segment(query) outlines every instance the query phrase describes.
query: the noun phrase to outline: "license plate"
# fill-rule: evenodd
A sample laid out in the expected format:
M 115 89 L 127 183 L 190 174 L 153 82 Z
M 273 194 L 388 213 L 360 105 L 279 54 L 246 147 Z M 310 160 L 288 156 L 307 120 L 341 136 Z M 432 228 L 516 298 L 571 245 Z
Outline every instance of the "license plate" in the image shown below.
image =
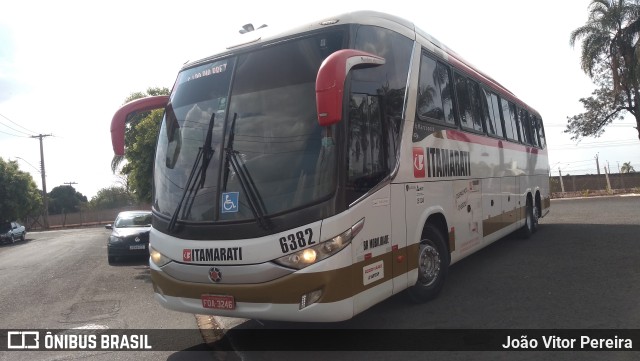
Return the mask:
M 233 296 L 225 295 L 202 295 L 201 298 L 203 308 L 213 309 L 234 310 L 235 308 L 235 301 Z
M 146 245 L 142 244 L 144 245 L 132 245 L 130 246 L 130 250 L 142 250 L 146 248 Z

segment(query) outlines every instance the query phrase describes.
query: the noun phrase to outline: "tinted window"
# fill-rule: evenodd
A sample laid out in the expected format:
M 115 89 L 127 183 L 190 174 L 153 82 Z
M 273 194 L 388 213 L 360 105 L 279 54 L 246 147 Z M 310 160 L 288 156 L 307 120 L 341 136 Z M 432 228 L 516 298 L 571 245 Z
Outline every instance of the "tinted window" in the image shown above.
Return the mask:
M 519 134 L 522 141 L 527 144 L 532 144 L 529 127 L 529 118 L 528 113 L 525 109 L 518 108 L 518 116 Z
M 546 141 L 544 131 L 543 123 L 541 118 L 537 117 L 536 116 L 536 121 L 537 127 L 536 125 L 537 132 L 539 139 L 539 144 L 541 148 L 545 148 L 546 146 Z
M 504 117 L 505 136 L 510 140 L 515 141 L 519 141 L 518 132 L 516 122 L 515 108 L 514 104 L 504 99 L 501 99 L 502 109 L 503 119 Z
M 353 48 L 374 54 L 385 58 L 385 65 L 362 69 L 358 69 L 352 72 L 352 80 L 351 89 L 353 93 L 363 93 L 379 96 L 379 106 L 385 125 L 385 129 L 388 133 L 387 142 L 389 162 L 395 163 L 398 152 L 401 124 L 404 108 L 405 100 L 404 96 L 406 87 L 413 45 L 413 41 L 403 35 L 387 29 L 373 26 L 358 26 Z
M 421 119 L 428 118 L 446 122 L 451 125 L 455 125 L 451 99 L 450 77 L 450 73 L 447 66 L 423 54 L 421 64 L 418 94 L 418 114 Z
M 360 94 L 353 94 L 350 99 L 349 120 L 348 153 L 347 202 L 351 203 L 357 199 L 385 178 L 389 171 L 385 149 L 385 131 L 382 121 L 382 116 L 378 102 L 377 97 Z
M 465 127 L 481 132 L 483 131 L 481 115 L 482 106 L 481 105 L 479 84 L 457 73 L 455 78 L 458 107 L 460 112 L 461 124 Z
M 467 88 L 467 81 L 465 77 L 457 73 L 455 75 L 455 87 L 456 91 L 457 99 L 458 110 L 460 115 L 460 122 L 462 126 L 468 128 L 472 128 L 473 120 L 471 101 L 469 97 L 469 92 Z
M 483 89 L 484 94 L 485 98 L 484 118 L 486 125 L 487 133 L 496 136 L 503 137 L 503 132 L 501 123 L 500 116 L 499 104 L 497 95 L 489 91 Z

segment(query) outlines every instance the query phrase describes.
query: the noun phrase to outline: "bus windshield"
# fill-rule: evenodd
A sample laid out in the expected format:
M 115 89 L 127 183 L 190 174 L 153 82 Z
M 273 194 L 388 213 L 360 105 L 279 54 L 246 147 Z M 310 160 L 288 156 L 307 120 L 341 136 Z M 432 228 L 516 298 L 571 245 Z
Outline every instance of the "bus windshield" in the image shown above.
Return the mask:
M 159 136 L 154 171 L 155 210 L 161 214 L 183 221 L 207 222 L 228 221 L 246 221 L 290 211 L 323 200 L 334 192 L 336 185 L 336 161 L 331 129 L 318 125 L 315 101 L 315 79 L 321 63 L 327 56 L 343 47 L 343 33 L 334 31 L 297 39 L 189 68 L 180 73 L 166 109 Z

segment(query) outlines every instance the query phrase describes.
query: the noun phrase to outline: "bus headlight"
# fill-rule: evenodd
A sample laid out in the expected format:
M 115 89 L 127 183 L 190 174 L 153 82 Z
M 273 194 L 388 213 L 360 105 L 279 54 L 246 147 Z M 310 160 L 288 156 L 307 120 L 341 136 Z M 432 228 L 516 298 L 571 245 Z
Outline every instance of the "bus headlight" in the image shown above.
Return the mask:
M 171 259 L 165 256 L 158 251 L 149 246 L 150 255 L 151 261 L 159 267 L 161 267 L 172 261 Z
M 363 218 L 350 228 L 341 234 L 319 244 L 276 259 L 274 262 L 283 266 L 297 269 L 301 269 L 315 263 L 325 259 L 337 253 L 348 245 L 357 234 L 361 231 L 364 226 L 364 218 Z

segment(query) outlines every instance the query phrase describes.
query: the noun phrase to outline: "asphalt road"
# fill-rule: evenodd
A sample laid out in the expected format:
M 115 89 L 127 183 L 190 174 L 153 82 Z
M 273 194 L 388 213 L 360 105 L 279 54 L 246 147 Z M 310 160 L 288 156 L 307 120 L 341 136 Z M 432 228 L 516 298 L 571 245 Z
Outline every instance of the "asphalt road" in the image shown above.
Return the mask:
M 135 329 L 161 329 L 165 330 L 190 329 L 194 332 L 180 332 L 181 336 L 190 339 L 193 346 L 203 342 L 194 315 L 166 310 L 154 301 L 147 258 L 125 260 L 111 267 L 107 262 L 106 241 L 110 232 L 103 228 L 94 228 L 28 233 L 26 241 L 0 247 L 0 330 L 49 329 L 55 330 L 79 328 L 110 330 Z M 172 351 L 116 352 L 80 352 L 76 351 L 36 352 L 0 352 L 0 359 L 13 360 L 56 360 L 77 358 L 95 360 L 126 360 L 189 359 L 189 353 Z M 4 335 L 0 335 L 0 341 L 5 342 Z
M 326 348 L 331 349 L 331 330 L 351 329 L 382 330 L 392 328 L 409 329 L 640 329 L 640 196 L 560 200 L 552 201 L 551 213 L 541 221 L 538 231 L 529 241 L 512 236 L 500 240 L 451 267 L 446 285 L 438 298 L 426 304 L 410 303 L 403 294 L 396 295 L 346 322 L 320 325 L 248 321 L 238 327 L 245 329 L 258 330 L 322 327 L 326 329 Z M 226 355 L 228 360 L 391 360 L 438 359 L 455 360 L 481 359 L 492 360 L 510 359 L 538 360 L 543 359 L 566 360 L 639 360 L 640 356 L 638 352 L 427 352 L 252 352 L 242 350 L 251 340 L 242 338 L 241 334 L 228 340 L 238 350 L 234 356 Z M 285 340 L 282 348 L 288 347 Z
M 326 324 L 263 322 L 252 320 L 242 323 L 234 319 L 216 319 L 222 325 L 237 325 L 235 329 L 270 330 L 320 328 L 324 330 L 318 337 L 326 338 L 327 349 L 331 349 L 333 331 L 349 329 L 383 330 L 391 328 L 406 329 L 638 329 L 640 324 L 640 197 L 553 200 L 551 213 L 541 221 L 540 229 L 529 241 L 512 236 L 502 239 L 453 266 L 442 293 L 437 299 L 425 304 L 413 304 L 402 294 L 394 296 L 346 322 Z M 146 259 L 136 260 L 113 266 L 107 264 L 105 242 L 109 232 L 101 228 L 34 233 L 29 233 L 26 242 L 0 246 L 0 329 L 69 328 L 98 325 L 113 329 L 198 329 L 195 316 L 165 310 L 153 301 Z M 504 352 L 250 352 L 242 349 L 254 340 L 233 335 L 212 346 L 216 348 L 237 347 L 236 351 L 178 352 L 0 352 L 0 360 L 58 360 L 77 359 L 100 360 L 188 360 L 389 360 L 440 359 L 454 360 L 483 359 L 490 360 L 513 359 L 537 360 L 542 359 L 607 359 L 638 360 L 640 355 L 632 352 L 528 352 L 524 353 Z M 201 338 L 193 337 L 192 347 L 202 346 Z

